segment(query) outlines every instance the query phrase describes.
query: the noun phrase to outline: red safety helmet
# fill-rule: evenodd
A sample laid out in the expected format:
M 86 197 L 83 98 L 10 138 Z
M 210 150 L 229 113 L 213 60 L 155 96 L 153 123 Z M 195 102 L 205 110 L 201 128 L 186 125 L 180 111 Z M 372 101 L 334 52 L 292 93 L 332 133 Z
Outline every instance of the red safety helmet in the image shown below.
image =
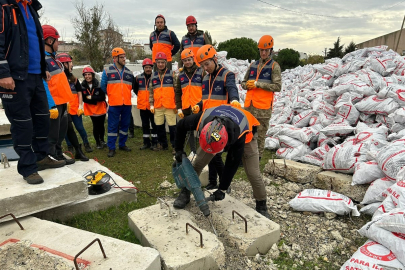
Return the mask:
M 160 14 L 158 14 L 155 19 L 155 23 L 156 21 L 156 19 L 160 17 L 161 18 L 163 18 L 165 25 L 166 23 L 166 21 L 164 16 Z
M 145 58 L 142 63 L 142 67 L 149 65 L 149 66 L 153 66 L 152 60 L 148 58 Z
M 60 53 L 56 55 L 56 59 L 63 63 L 66 62 L 72 62 L 73 59 L 72 58 L 68 53 Z
M 44 40 L 48 38 L 49 37 L 55 38 L 56 39 L 60 38 L 58 31 L 52 26 L 48 25 L 43 25 L 42 27 Z
M 95 75 L 95 71 L 91 68 L 93 67 L 87 66 L 89 67 L 85 67 L 82 72 L 83 77 L 85 73 L 93 73 L 91 74 Z
M 156 55 L 155 60 L 166 60 L 167 62 L 167 57 L 165 53 L 163 52 L 158 52 Z
M 191 15 L 187 17 L 186 20 L 186 25 L 193 24 L 197 24 L 197 21 L 195 17 Z
M 225 147 L 228 141 L 228 134 L 225 127 L 221 122 L 216 119 L 206 124 L 203 128 L 200 134 L 199 140 L 200 146 L 204 151 L 211 154 L 215 154 L 221 152 Z

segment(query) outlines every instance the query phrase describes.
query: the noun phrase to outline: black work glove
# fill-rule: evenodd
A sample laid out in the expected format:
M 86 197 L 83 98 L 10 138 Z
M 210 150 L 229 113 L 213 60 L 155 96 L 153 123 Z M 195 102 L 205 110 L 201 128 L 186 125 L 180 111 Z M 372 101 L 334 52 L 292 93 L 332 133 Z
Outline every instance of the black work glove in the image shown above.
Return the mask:
M 182 161 L 183 155 L 185 155 L 187 154 L 183 151 L 176 151 L 175 158 L 178 163 L 181 163 Z
M 215 201 L 223 200 L 225 197 L 225 193 L 218 189 L 211 195 Z

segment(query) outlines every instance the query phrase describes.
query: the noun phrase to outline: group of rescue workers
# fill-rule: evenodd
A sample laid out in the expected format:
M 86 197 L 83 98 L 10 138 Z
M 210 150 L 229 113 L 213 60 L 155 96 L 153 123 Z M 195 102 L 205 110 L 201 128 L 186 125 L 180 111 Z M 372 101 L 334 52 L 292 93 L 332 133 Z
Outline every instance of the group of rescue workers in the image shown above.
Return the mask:
M 117 136 L 120 150 L 128 152 L 132 150 L 126 145 L 131 118 L 131 90 L 137 95 L 137 104 L 142 122 L 143 144 L 139 149 L 165 150 L 169 148 L 166 133 L 165 122 L 168 126 L 172 152 L 178 162 L 182 162 L 187 137 L 192 152 L 196 153 L 193 166 L 198 175 L 208 163 L 209 169 L 209 184 L 206 189 L 217 189 L 214 193 L 215 200 L 222 200 L 241 162 L 253 189 L 257 212 L 269 218 L 266 203 L 266 191 L 259 168 L 259 161 L 263 153 L 265 133 L 268 127 L 274 93 L 281 90 L 281 67 L 271 58 L 274 42 L 272 36 L 263 35 L 258 42 L 260 59 L 252 63 L 245 76 L 241 86 L 247 91 L 243 110 L 240 103 L 235 74 L 218 64 L 217 53 L 211 42 L 197 26 L 197 20 L 192 16 L 186 17 L 187 33 L 179 42 L 174 32 L 167 28 L 164 16 L 158 15 L 155 19 L 155 29 L 150 35 L 150 44 L 152 51 L 152 59 L 145 58 L 142 63 L 143 73 L 135 77 L 125 65 L 127 59 L 123 48 L 113 48 L 112 53 L 113 64 L 103 70 L 101 82 L 96 79 L 94 70 L 90 67 L 85 67 L 82 72 L 84 78 L 82 84 L 72 73 L 72 58 L 66 53 L 57 54 L 59 34 L 55 27 L 43 24 L 41 32 L 37 15 L 38 1 L 17 1 L 17 13 L 25 18 L 19 21 L 5 20 L 5 29 L 13 23 L 26 23 L 26 44 L 19 43 L 20 47 L 26 48 L 28 73 L 22 78 L 15 72 L 6 51 L 0 53 L 0 87 L 6 114 L 11 123 L 14 148 L 20 156 L 18 171 L 30 185 L 44 182 L 38 171 L 49 168 L 56 168 L 73 163 L 74 159 L 64 158 L 62 150 L 62 142 L 65 138 L 70 151 L 75 151 L 74 157 L 83 161 L 88 160 L 82 150 L 72 124 L 73 123 L 82 138 L 86 152 L 92 152 L 83 124 L 82 115 L 90 116 L 93 126 L 93 133 L 98 150 L 108 146 L 108 157 L 115 156 Z M 190 202 L 190 191 L 183 187 L 173 206 L 182 209 Z M 172 58 L 180 49 L 181 61 L 178 76 L 172 69 Z M 199 132 L 199 146 L 197 150 L 194 138 L 194 130 Z M 104 124 L 107 112 L 108 139 L 106 144 Z M 3 10 L 11 17 L 12 11 L 6 6 Z M 0 32 L 0 41 L 10 42 Z M 220 155 L 227 151 L 225 164 Z M 44 52 L 39 47 L 42 43 Z

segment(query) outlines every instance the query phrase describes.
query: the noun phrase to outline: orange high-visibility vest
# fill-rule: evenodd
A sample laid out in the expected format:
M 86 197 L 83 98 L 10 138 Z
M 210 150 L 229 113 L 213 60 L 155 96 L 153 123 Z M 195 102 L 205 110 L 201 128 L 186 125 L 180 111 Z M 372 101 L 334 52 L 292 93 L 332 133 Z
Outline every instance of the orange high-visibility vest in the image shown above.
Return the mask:
M 204 78 L 202 84 L 202 94 L 203 108 L 204 110 L 210 108 L 222 105 L 228 103 L 228 93 L 225 87 L 226 81 L 226 77 L 229 72 L 228 70 L 222 67 L 218 72 L 216 76 L 212 85 L 211 84 L 211 77 L 208 73 Z
M 272 91 L 268 91 L 261 88 L 254 88 L 247 91 L 245 100 L 244 107 L 250 107 L 251 103 L 255 108 L 262 109 L 268 109 L 272 107 L 273 100 L 274 94 Z M 254 80 L 258 82 L 272 83 L 271 77 L 272 71 L 275 62 L 271 59 L 266 62 L 259 71 L 258 68 L 260 60 L 253 63 L 250 67 L 249 80 Z
M 182 37 L 182 41 L 181 42 L 183 49 L 191 49 L 194 55 L 194 61 L 198 67 L 199 66 L 200 66 L 196 58 L 197 52 L 204 44 L 205 46 L 204 33 L 199 35 L 194 39 L 196 40 L 191 40 L 189 37 L 185 36 Z
M 166 28 L 158 35 L 154 30 L 150 35 L 150 38 L 152 42 L 152 60 L 154 64 L 155 62 L 155 57 L 158 52 L 163 52 L 165 53 L 167 57 L 167 61 L 172 61 L 172 55 L 171 51 L 173 47 L 173 44 L 170 35 L 171 31 Z
M 75 86 L 75 83 L 73 83 L 69 81 L 69 84 L 71 91 L 73 95 L 73 99 L 69 102 L 69 109 L 68 113 L 71 115 L 77 115 L 77 113 L 79 106 L 79 98 L 77 90 Z
M 105 101 L 99 101 L 94 104 L 84 103 L 84 114 L 87 116 L 96 116 L 103 115 L 107 113 L 107 105 Z M 105 93 L 98 87 L 96 87 L 94 88 L 91 89 L 93 90 L 85 89 L 82 91 L 87 93 L 85 94 L 89 94 L 92 96 L 97 95 L 100 93 Z
M 154 74 L 151 79 L 152 80 L 152 84 L 154 103 L 154 107 L 157 108 L 163 107 L 167 109 L 176 109 L 175 100 L 175 93 L 173 85 L 173 71 L 166 69 L 164 76 L 161 78 L 157 70 Z
M 234 122 L 239 125 L 240 135 L 237 137 L 239 138 L 245 134 L 246 134 L 245 143 L 251 142 L 253 138 L 253 134 L 252 131 L 254 126 L 259 126 L 260 124 L 258 120 L 249 112 L 242 109 L 238 109 L 227 104 L 228 105 L 223 105 L 210 108 L 205 110 L 202 115 L 200 119 L 196 130 L 198 130 L 201 132 L 204 126 L 204 121 L 207 117 L 211 116 L 226 117 L 230 119 Z
M 183 69 L 183 71 L 179 73 L 179 80 L 181 85 L 182 91 L 182 109 L 187 109 L 195 105 L 202 100 L 202 75 L 203 71 L 202 68 L 197 68 L 191 78 L 188 78 L 188 77 Z
M 110 106 L 132 105 L 131 101 L 131 97 L 132 83 L 134 78 L 133 74 L 130 70 L 124 67 L 122 78 L 120 73 L 113 64 L 112 66 L 105 69 L 105 72 L 107 76 L 107 90 L 108 102 Z
M 47 63 L 48 70 L 51 75 L 51 80 L 47 82 L 49 90 L 56 105 L 65 104 L 73 100 L 74 96 L 73 95 L 66 76 L 64 72 L 63 64 L 46 54 L 45 59 Z
M 138 85 L 137 104 L 137 108 L 141 110 L 149 110 L 150 108 L 149 97 L 149 93 L 148 89 L 149 79 L 147 80 L 143 74 L 136 76 L 136 80 Z

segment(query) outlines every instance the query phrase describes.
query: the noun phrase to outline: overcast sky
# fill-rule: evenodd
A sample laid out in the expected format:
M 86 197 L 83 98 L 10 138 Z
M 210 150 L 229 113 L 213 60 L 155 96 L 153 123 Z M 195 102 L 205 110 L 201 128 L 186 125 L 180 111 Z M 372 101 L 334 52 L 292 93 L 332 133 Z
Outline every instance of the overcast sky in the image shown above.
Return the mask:
M 246 37 L 257 40 L 263 35 L 268 34 L 272 35 L 275 41 L 275 49 L 292 48 L 301 52 L 321 54 L 326 47 L 331 48 L 339 35 L 343 43 L 347 45 L 351 41 L 358 43 L 398 30 L 401 26 L 402 20 L 405 14 L 405 1 L 397 0 L 362 0 L 358 1 L 350 0 L 333 1 L 327 0 L 305 0 L 301 1 L 287 0 L 262 0 L 268 3 L 281 7 L 281 9 L 256 0 L 210 0 L 198 1 L 164 0 L 124 0 L 106 1 L 84 0 L 85 5 L 89 7 L 101 2 L 128 40 L 149 43 L 149 35 L 154 26 L 154 19 L 157 14 L 164 14 L 169 29 L 175 32 L 180 41 L 186 31 L 185 20 L 188 15 L 194 15 L 198 22 L 198 29 L 209 31 L 214 39 L 219 42 L 238 37 Z M 71 18 L 77 16 L 74 6 L 75 1 L 39 0 L 44 8 L 44 17 L 48 23 L 57 28 L 66 41 L 74 40 L 74 29 L 71 23 Z M 308 13 L 338 17 L 338 18 L 307 15 L 301 13 Z M 290 12 L 283 9 L 289 9 L 295 12 Z

